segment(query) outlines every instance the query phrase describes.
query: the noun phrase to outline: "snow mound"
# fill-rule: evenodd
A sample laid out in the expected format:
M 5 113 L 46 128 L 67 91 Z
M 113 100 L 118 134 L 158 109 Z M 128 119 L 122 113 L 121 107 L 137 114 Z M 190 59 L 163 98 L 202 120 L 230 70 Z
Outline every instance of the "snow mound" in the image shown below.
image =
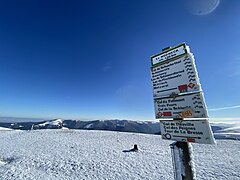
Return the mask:
M 41 126 L 39 127 L 44 126 L 50 125 L 54 126 L 61 125 L 62 124 L 62 120 L 60 119 L 55 119 L 57 120 L 47 121 L 41 124 L 38 124 L 38 126 Z
M 0 127 L 0 131 L 8 131 L 13 129 L 2 127 Z

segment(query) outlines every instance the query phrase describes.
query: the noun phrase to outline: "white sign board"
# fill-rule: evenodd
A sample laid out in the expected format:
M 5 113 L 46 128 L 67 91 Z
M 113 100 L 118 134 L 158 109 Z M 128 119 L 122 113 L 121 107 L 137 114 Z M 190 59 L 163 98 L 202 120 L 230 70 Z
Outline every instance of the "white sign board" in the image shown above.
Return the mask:
M 205 120 L 180 120 L 182 121 L 174 120 L 162 120 L 160 121 L 161 133 L 162 139 L 178 141 L 183 142 L 199 143 L 208 144 L 215 144 L 214 139 L 209 123 L 207 119 L 203 119 Z
M 155 113 L 156 119 L 161 118 L 208 118 L 205 102 L 203 98 L 203 96 L 201 92 L 196 92 L 198 93 L 194 93 L 178 96 L 173 98 L 169 97 L 154 99 Z
M 185 92 L 191 92 L 198 91 L 201 89 L 199 81 L 194 62 L 193 58 L 191 54 L 187 54 L 187 55 L 169 62 L 160 65 L 155 67 L 151 67 L 151 77 L 153 88 L 153 94 L 154 98 L 157 98 L 175 93 L 177 94 Z
M 182 44 L 180 45 L 165 51 L 159 54 L 155 55 L 151 57 L 152 65 L 153 66 L 154 66 L 162 62 L 175 58 L 187 53 L 186 45 L 184 44 Z

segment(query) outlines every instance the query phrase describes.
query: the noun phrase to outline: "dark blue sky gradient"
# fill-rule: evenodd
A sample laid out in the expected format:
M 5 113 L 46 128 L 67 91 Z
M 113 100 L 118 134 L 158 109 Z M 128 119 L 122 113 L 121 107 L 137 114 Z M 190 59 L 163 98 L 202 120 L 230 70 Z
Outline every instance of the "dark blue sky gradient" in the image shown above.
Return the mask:
M 207 15 L 193 15 L 185 7 L 185 1 L 163 1 L 155 0 L 149 1 L 145 0 L 139 1 L 112 1 L 108 0 L 100 1 L 64 1 L 60 0 L 54 1 L 11 1 L 0 1 L 0 116 L 6 116 L 54 118 L 58 117 L 84 119 L 110 119 L 115 118 L 124 119 L 154 119 L 152 91 L 149 68 L 150 68 L 150 56 L 159 52 L 166 46 L 173 46 L 186 41 L 195 56 L 197 67 L 207 103 L 210 109 L 226 107 L 232 107 L 240 105 L 240 95 L 237 93 L 240 87 L 240 27 L 239 23 L 240 15 L 240 2 L 236 0 L 230 1 L 222 0 L 216 10 Z M 240 117 L 239 107 L 222 111 L 210 111 L 211 117 Z

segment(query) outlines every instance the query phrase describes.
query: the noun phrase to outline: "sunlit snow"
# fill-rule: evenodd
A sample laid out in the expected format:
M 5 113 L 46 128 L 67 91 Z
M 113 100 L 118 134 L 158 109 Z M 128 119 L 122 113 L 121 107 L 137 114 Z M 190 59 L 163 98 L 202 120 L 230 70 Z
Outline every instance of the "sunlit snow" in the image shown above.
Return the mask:
M 173 141 L 163 141 L 159 135 L 152 135 L 116 132 L 107 131 L 71 130 L 56 129 L 52 130 L 15 131 L 0 131 L 0 179 L 6 180 L 21 179 L 49 179 L 53 180 L 58 179 L 137 179 L 173 179 L 172 160 L 169 145 Z M 217 140 L 217 145 L 211 145 L 193 144 L 194 157 L 197 179 L 240 179 L 240 174 L 239 170 L 240 164 L 239 158 L 240 141 L 224 140 Z M 141 149 L 137 152 L 131 152 L 125 153 L 122 151 L 131 149 L 135 143 Z

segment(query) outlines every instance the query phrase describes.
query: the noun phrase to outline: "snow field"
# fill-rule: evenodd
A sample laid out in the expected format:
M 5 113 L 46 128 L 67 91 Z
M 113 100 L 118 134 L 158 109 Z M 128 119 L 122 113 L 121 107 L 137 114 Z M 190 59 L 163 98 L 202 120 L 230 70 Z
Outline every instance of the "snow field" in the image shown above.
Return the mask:
M 65 130 L 58 129 L 54 130 L 13 131 L 0 131 L 0 163 L 0 179 L 4 180 L 23 179 L 52 179 L 50 180 L 81 179 L 160 179 L 173 179 L 173 175 L 171 153 L 169 145 L 173 141 L 163 141 L 159 135 L 152 135 L 103 131 L 73 130 Z M 193 144 L 194 157 L 196 170 L 197 179 L 240 179 L 240 172 L 237 171 L 240 166 L 239 156 L 240 141 L 228 141 L 217 141 L 217 145 L 203 145 Z M 124 153 L 123 150 L 128 150 L 132 148 L 134 144 L 138 144 L 139 152 L 134 152 Z

